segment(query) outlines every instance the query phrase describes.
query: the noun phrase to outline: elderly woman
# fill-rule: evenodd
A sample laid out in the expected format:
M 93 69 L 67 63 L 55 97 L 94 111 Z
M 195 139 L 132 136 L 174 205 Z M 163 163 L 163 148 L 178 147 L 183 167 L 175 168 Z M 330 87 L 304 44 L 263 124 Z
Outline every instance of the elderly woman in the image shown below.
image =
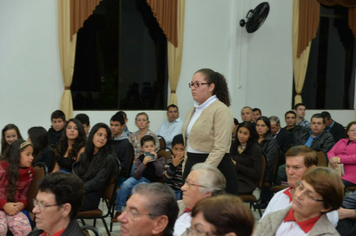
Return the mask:
M 231 145 L 232 123 L 233 118 L 229 108 L 230 104 L 229 92 L 226 81 L 223 75 L 210 69 L 205 68 L 197 71 L 193 76 L 192 80 L 189 84 L 194 102 L 194 106 L 187 114 L 182 133 L 186 142 L 187 158 L 185 158 L 183 165 L 184 169 L 183 180 L 187 177 L 192 166 L 197 163 L 205 163 L 217 167 L 224 175 L 227 181 L 226 192 L 234 194 L 238 194 L 238 184 L 236 171 L 229 155 L 230 145 Z
M 220 195 L 200 200 L 192 210 L 192 217 L 191 226 L 188 230 L 188 235 L 218 235 L 241 236 L 250 236 L 252 233 L 254 225 L 254 217 L 250 209 L 243 203 L 239 197 L 231 195 Z
M 331 167 L 336 169 L 339 165 L 339 163 L 344 165 L 344 174 L 341 178 L 345 187 L 356 185 L 356 164 L 355 166 L 356 160 L 356 121 L 352 121 L 347 126 L 346 131 L 348 138 L 342 139 L 337 142 L 334 146 L 327 154 Z
M 174 236 L 186 235 L 186 229 L 190 226 L 191 220 L 191 211 L 196 204 L 202 199 L 217 195 L 224 193 L 226 184 L 225 176 L 220 172 L 217 168 L 207 164 L 203 163 L 198 163 L 192 167 L 191 171 L 186 179 L 185 184 L 181 188 L 183 195 L 183 200 L 178 201 L 179 210 L 179 215 L 174 227 Z
M 344 193 L 342 181 L 338 175 L 331 169 L 324 167 L 317 167 L 315 168 L 310 168 L 303 176 L 302 181 L 298 182 L 294 195 L 291 207 L 267 215 L 258 225 L 254 236 L 291 235 L 307 235 L 311 236 L 324 235 L 339 235 L 335 228 L 327 218 L 326 213 L 339 208 L 342 204 Z

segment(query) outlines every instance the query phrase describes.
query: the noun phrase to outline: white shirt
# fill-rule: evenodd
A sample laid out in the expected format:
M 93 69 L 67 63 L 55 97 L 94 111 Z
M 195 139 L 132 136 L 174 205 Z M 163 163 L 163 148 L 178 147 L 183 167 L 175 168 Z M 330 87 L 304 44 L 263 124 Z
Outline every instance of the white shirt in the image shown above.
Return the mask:
M 179 117 L 177 119 L 170 123 L 168 120 L 168 119 L 162 123 L 159 129 L 157 130 L 156 135 L 160 135 L 161 136 L 165 139 L 166 145 L 167 147 L 171 148 L 172 144 L 172 141 L 175 136 L 179 134 L 182 134 L 182 130 L 183 122 Z
M 179 236 L 183 234 L 186 230 L 186 229 L 190 227 L 191 223 L 191 212 L 185 212 L 177 219 L 175 223 L 174 228 L 173 236 Z
M 287 208 L 292 202 L 290 202 L 290 198 L 286 193 L 285 195 L 284 191 L 289 191 L 290 194 L 290 188 L 286 189 L 288 190 L 284 189 L 276 193 L 271 200 L 268 205 L 260 221 L 267 215 L 273 212 Z M 338 214 L 336 210 L 329 212 L 326 215 L 327 217 L 334 227 L 336 227 L 339 219 Z

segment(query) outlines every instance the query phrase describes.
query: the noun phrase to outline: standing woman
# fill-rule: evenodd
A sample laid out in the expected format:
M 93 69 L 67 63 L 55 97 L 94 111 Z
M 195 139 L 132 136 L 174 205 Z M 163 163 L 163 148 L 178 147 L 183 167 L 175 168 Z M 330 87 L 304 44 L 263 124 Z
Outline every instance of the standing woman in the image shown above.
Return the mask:
M 129 138 L 129 140 L 132 145 L 134 149 L 135 155 L 135 159 L 139 157 L 143 152 L 141 149 L 140 141 L 143 136 L 148 135 L 154 137 L 156 145 L 156 149 L 157 151 L 160 147 L 159 146 L 159 142 L 157 136 L 153 131 L 149 130 L 149 123 L 150 123 L 148 115 L 144 112 L 141 112 L 137 114 L 135 119 L 135 123 L 139 130 L 135 132 L 132 132 Z
M 32 143 L 34 151 L 33 150 L 33 155 L 34 159 L 32 164 L 34 165 L 38 162 L 42 162 L 47 166 L 48 170 L 48 172 L 51 172 L 53 168 L 54 157 L 54 153 L 53 149 L 49 146 L 48 135 L 48 134 L 46 129 L 42 127 L 31 127 L 28 131 L 28 141 Z
M 12 143 L 5 158 L 0 163 L 0 235 L 5 235 L 9 229 L 14 235 L 27 235 L 31 230 L 31 226 L 27 217 L 22 211 L 26 206 L 27 200 L 26 195 L 33 178 L 34 171 L 31 165 L 34 157 L 32 156 L 33 150 L 32 144 L 22 139 L 19 139 Z
M 13 124 L 8 124 L 2 129 L 1 148 L 1 157 L 4 158 L 9 147 L 13 142 L 19 139 L 22 139 L 22 137 L 19 130 L 17 126 Z
M 242 122 L 237 129 L 237 138 L 233 143 L 231 147 L 230 155 L 236 168 L 238 178 L 239 190 L 239 194 L 242 195 L 251 194 L 256 188 L 258 182 L 261 178 L 262 172 L 262 154 L 261 149 L 257 142 L 258 136 L 256 130 L 255 125 L 250 122 Z
M 65 132 L 63 132 L 62 137 L 60 143 L 56 149 L 55 153 L 57 157 L 57 162 L 53 171 L 53 172 L 58 171 L 68 172 L 72 173 L 72 166 L 78 159 L 81 153 L 84 152 L 84 148 L 86 140 L 85 132 L 81 122 L 76 119 L 70 119 L 66 124 L 65 128 Z
M 91 129 L 85 149 L 81 156 L 79 161 L 74 166 L 74 173 L 78 175 L 84 182 L 84 187 L 85 193 L 83 203 L 81 210 L 82 211 L 92 210 L 98 208 L 99 202 L 115 170 L 116 164 L 115 165 L 116 158 L 115 153 L 112 147 L 111 137 L 112 137 L 109 127 L 103 123 L 98 123 Z
M 183 182 L 188 175 L 193 165 L 197 163 L 206 163 L 218 168 L 224 174 L 227 183 L 226 192 L 238 195 L 238 184 L 236 171 L 229 155 L 230 145 L 231 145 L 232 123 L 233 117 L 229 109 L 230 101 L 228 89 L 226 81 L 223 75 L 210 69 L 199 69 L 193 76 L 192 81 L 189 85 L 194 101 L 194 107 L 188 113 L 183 128 L 183 136 L 186 144 L 187 156 L 183 162 L 184 169 Z

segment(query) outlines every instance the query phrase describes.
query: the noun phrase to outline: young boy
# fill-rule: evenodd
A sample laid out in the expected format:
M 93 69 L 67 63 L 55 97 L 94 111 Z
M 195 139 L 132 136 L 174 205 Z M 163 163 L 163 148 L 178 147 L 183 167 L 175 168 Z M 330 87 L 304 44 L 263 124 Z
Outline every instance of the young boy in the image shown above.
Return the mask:
M 155 140 L 152 136 L 148 135 L 144 135 L 140 140 L 141 148 L 144 153 L 135 160 L 135 164 L 133 172 L 133 177 L 128 178 L 125 182 L 122 183 L 118 191 L 116 201 L 116 206 L 115 208 L 116 212 L 115 216 L 111 222 L 117 222 L 117 217 L 121 214 L 122 208 L 126 203 L 126 201 L 132 190 L 135 185 L 142 183 L 147 183 L 154 182 L 160 177 L 161 177 L 164 170 L 165 161 L 164 157 L 159 157 L 155 151 L 156 147 Z
M 110 129 L 113 137 L 112 138 L 113 145 L 115 150 L 116 156 L 120 161 L 121 165 L 121 174 L 120 174 L 123 178 L 125 175 L 127 170 L 126 170 L 129 164 L 128 162 L 130 157 L 130 153 L 132 149 L 132 146 L 128 138 L 127 133 L 123 132 L 126 126 L 125 123 L 125 118 L 120 115 L 116 114 L 110 118 Z
M 58 146 L 61 138 L 64 127 L 66 123 L 66 118 L 64 112 L 60 110 L 55 110 L 51 115 L 51 123 L 52 125 L 48 132 L 49 145 L 54 149 Z
M 172 141 L 172 149 L 173 153 L 172 157 L 168 159 L 165 166 L 165 170 L 163 174 L 164 180 L 165 180 L 165 184 L 171 187 L 174 191 L 176 195 L 177 200 L 180 200 L 181 195 L 182 179 L 182 163 L 184 159 L 185 152 L 185 148 L 182 134 L 179 134 L 174 137 Z
M 90 128 L 90 120 L 88 116 L 84 113 L 80 113 L 75 116 L 75 119 L 79 120 L 82 124 L 86 135 L 88 137 L 89 132 Z

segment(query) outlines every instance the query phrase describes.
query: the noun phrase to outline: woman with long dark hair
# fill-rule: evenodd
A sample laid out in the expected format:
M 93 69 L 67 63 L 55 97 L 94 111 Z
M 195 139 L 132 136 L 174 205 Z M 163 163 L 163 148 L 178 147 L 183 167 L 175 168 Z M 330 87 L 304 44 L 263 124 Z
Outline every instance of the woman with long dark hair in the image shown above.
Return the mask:
M 22 211 L 26 206 L 27 201 L 26 196 L 27 192 L 32 181 L 34 172 L 32 167 L 33 155 L 32 157 L 33 149 L 32 144 L 20 138 L 12 143 L 4 159 L 0 163 L 0 235 L 5 235 L 9 229 L 14 235 L 27 235 L 31 230 L 31 226 L 27 217 Z
M 91 129 L 85 149 L 84 153 L 82 153 L 79 161 L 74 166 L 74 173 L 78 175 L 84 182 L 84 188 L 85 192 L 83 204 L 81 211 L 85 211 L 95 209 L 98 207 L 100 199 L 109 183 L 110 179 L 115 171 L 116 164 L 115 153 L 112 147 L 111 131 L 107 125 L 103 123 L 98 123 Z
M 31 127 L 28 131 L 28 141 L 32 143 L 34 150 L 33 155 L 34 159 L 33 161 L 33 165 L 37 163 L 38 162 L 43 162 L 47 167 L 49 172 L 51 172 L 53 168 L 54 157 L 54 153 L 53 149 L 49 146 L 48 135 L 47 131 L 45 128 L 41 127 Z
M 72 172 L 72 166 L 78 159 L 81 153 L 84 152 L 84 148 L 86 140 L 85 132 L 83 126 L 79 120 L 75 119 L 71 119 L 67 121 L 65 128 L 65 132 L 63 132 L 60 144 L 56 149 L 55 152 L 57 158 L 57 162 L 53 171 Z
M 258 136 L 254 125 L 250 122 L 242 122 L 237 129 L 237 137 L 231 146 L 230 155 L 235 165 L 237 173 L 239 186 L 239 194 L 243 195 L 248 194 L 252 194 L 256 187 L 259 180 L 260 180 L 262 173 L 262 152 L 260 147 L 257 142 Z
M 22 138 L 21 134 L 17 126 L 13 124 L 8 124 L 2 129 L 1 146 L 1 157 L 4 158 L 9 147 L 13 142 L 19 139 L 23 139 Z

